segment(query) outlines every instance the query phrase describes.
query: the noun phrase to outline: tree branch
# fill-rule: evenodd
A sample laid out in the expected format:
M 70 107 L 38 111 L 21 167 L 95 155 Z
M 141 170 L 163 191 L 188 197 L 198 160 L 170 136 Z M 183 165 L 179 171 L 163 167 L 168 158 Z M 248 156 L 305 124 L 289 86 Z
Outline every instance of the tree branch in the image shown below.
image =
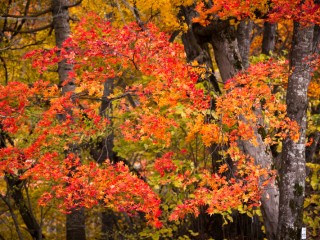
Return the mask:
M 38 28 L 26 30 L 18 30 L 9 28 L 5 28 L 4 31 L 16 33 L 33 33 L 47 29 L 53 27 L 53 24 L 51 23 L 49 24 Z
M 24 12 L 24 16 L 27 16 L 29 9 L 31 0 L 28 0 L 26 4 L 25 10 Z M 17 25 L 17 30 L 20 31 L 22 28 L 26 20 L 24 18 L 18 26 Z M 12 38 L 20 32 L 15 32 L 14 32 L 11 38 Z
M 82 2 L 82 0 L 80 0 L 78 1 L 73 4 L 66 6 L 64 7 L 70 8 L 80 5 Z
M 0 16 L 0 19 L 11 19 L 9 18 L 16 19 L 35 19 L 37 20 L 39 16 L 49 13 L 53 10 L 52 9 L 51 7 L 47 9 L 40 12 L 31 14 L 28 16 L 22 16 L 18 15 L 6 14 L 2 16 Z

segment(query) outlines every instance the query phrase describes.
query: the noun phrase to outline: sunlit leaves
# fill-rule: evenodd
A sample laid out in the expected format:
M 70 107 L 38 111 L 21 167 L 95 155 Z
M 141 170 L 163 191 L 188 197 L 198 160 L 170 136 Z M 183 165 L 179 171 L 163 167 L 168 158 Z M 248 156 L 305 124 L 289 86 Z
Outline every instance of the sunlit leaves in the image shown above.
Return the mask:
M 293 1 L 278 0 L 266 1 L 252 1 L 234 0 L 230 1 L 220 0 L 214 2 L 211 7 L 205 6 L 204 2 L 199 3 L 196 8 L 200 16 L 193 20 L 203 25 L 208 25 L 212 19 L 220 18 L 224 20 L 233 17 L 239 20 L 247 18 L 255 19 L 263 16 L 272 22 L 274 22 L 285 19 L 300 21 L 304 24 L 319 23 L 319 12 L 320 10 L 319 5 L 312 0 L 304 1 L 297 0 Z
M 16 133 L 18 129 L 18 125 L 23 123 L 21 121 L 25 114 L 25 108 L 28 104 L 28 92 L 29 90 L 27 85 L 23 83 L 17 82 L 11 82 L 6 86 L 0 86 L 0 121 L 4 131 L 12 133 Z
M 42 81 L 36 82 L 32 85 L 17 84 L 1 89 L 5 96 L 1 101 L 1 121 L 5 131 L 17 140 L 17 144 L 0 150 L 2 173 L 23 174 L 23 178 L 30 179 L 36 184 L 47 184 L 51 189 L 40 198 L 40 204 L 45 205 L 49 200 L 58 201 L 59 207 L 65 211 L 75 208 L 84 207 L 90 208 L 102 202 L 106 207 L 130 213 L 144 212 L 149 222 L 155 226 L 160 226 L 159 217 L 160 199 L 153 191 L 172 193 L 175 197 L 171 202 L 171 220 L 182 218 L 190 213 L 198 216 L 201 207 L 207 207 L 207 213 L 228 215 L 233 209 L 248 208 L 259 205 L 260 194 L 267 182 L 273 179 L 273 173 L 255 165 L 252 157 L 243 153 L 238 146 L 239 140 L 248 141 L 255 145 L 261 129 L 265 144 L 276 144 L 288 135 L 295 139 L 299 128 L 285 117 L 286 109 L 275 87 L 285 88 L 288 73 L 284 62 L 276 61 L 254 64 L 246 72 L 242 72 L 227 81 L 220 96 L 214 96 L 216 104 L 209 109 L 213 95 L 198 83 L 199 66 L 186 64 L 184 51 L 181 44 L 169 43 L 169 36 L 148 22 L 142 29 L 136 22 L 117 28 L 111 23 L 90 13 L 87 18 L 81 21 L 70 38 L 64 42 L 63 47 L 31 52 L 26 57 L 34 58 L 34 66 L 40 73 L 57 68 L 57 62 L 66 61 L 74 66 L 65 84 L 72 83 L 76 90 L 62 95 L 57 85 Z M 115 149 L 122 156 L 144 152 L 139 161 L 146 182 L 129 172 L 128 167 L 122 164 L 113 165 L 108 162 L 101 166 L 93 162 L 89 155 L 81 162 L 78 154 L 70 154 L 76 144 L 84 148 L 95 139 L 111 130 L 115 138 Z M 208 171 L 205 156 L 214 144 L 221 157 L 214 173 Z M 101 112 L 101 102 L 108 104 L 108 112 Z M 204 153 L 200 155 L 197 150 L 201 147 Z M 112 85 L 106 94 L 106 86 Z
M 63 202 L 58 207 L 62 210 L 67 212 L 74 208 L 84 207 L 91 208 L 103 201 L 103 205 L 116 211 L 126 212 L 132 214 L 136 214 L 136 212 L 142 212 L 146 213 L 146 218 L 150 224 L 160 228 L 161 224 L 158 218 L 161 212 L 159 208 L 160 204 L 159 198 L 144 181 L 140 179 L 136 176 L 130 173 L 128 167 L 120 163 L 114 166 L 109 162 L 105 162 L 102 167 L 97 164 L 92 162 L 88 164 L 81 164 L 79 159 L 75 156 L 71 154 L 61 162 L 53 159 L 59 156 L 48 156 L 42 159 L 40 163 L 27 174 L 32 176 L 38 179 L 50 182 L 54 181 L 55 183 L 50 192 L 44 193 L 39 201 L 40 205 L 48 205 L 49 201 L 55 199 Z M 51 164 L 51 168 L 45 168 L 49 160 Z
M 226 94 L 217 99 L 217 113 L 221 115 L 221 123 L 224 128 L 229 131 L 229 139 L 237 140 L 237 138 L 245 140 L 250 140 L 256 145 L 254 129 L 252 126 L 262 127 L 269 134 L 263 137 L 268 143 L 272 143 L 271 138 L 275 137 L 279 137 L 283 139 L 286 135 L 290 135 L 292 138 L 296 139 L 298 135 L 298 128 L 296 123 L 289 121 L 286 117 L 286 106 L 276 96 L 273 92 L 272 84 L 279 84 L 284 86 L 288 76 L 286 66 L 284 62 L 274 62 L 270 61 L 266 63 L 260 63 L 253 65 L 248 69 L 248 73 L 241 73 L 234 77 L 234 79 L 230 79 L 226 85 Z M 277 130 L 280 133 L 274 134 Z
M 207 213 L 211 215 L 216 213 L 224 215 L 228 215 L 233 209 L 237 209 L 241 206 L 245 205 L 251 208 L 259 205 L 260 193 L 261 189 L 261 184 L 258 179 L 259 176 L 267 174 L 265 170 L 255 167 L 252 159 L 250 159 L 244 163 L 247 166 L 242 170 L 241 164 L 237 165 L 240 167 L 236 170 L 237 175 L 230 178 L 216 174 L 211 174 L 207 172 L 200 174 L 199 186 L 193 193 L 191 198 L 187 200 L 182 204 L 179 204 L 172 213 L 170 217 L 171 220 L 177 220 L 180 218 L 184 218 L 186 214 L 193 214 L 198 216 L 200 212 L 199 208 L 202 206 L 208 206 Z M 220 173 L 224 172 L 226 166 L 222 165 Z

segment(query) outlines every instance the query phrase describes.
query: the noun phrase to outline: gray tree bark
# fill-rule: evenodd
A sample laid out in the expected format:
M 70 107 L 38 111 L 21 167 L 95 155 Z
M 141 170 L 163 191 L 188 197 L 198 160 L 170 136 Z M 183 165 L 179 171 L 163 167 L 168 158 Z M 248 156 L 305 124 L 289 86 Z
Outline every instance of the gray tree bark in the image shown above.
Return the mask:
M 234 26 L 230 26 L 229 21 L 219 21 L 214 24 L 213 33 L 211 37 L 211 41 L 214 51 L 215 58 L 220 72 L 221 77 L 223 82 L 231 78 L 238 72 L 244 69 L 239 49 L 236 35 L 236 31 Z
M 69 37 L 71 33 L 69 21 L 69 15 L 68 6 L 69 0 L 52 0 L 52 8 L 53 24 L 55 35 L 56 46 L 61 47 L 62 47 L 63 42 Z M 69 72 L 72 71 L 73 66 L 69 64 L 64 60 L 64 61 L 59 62 L 58 67 L 59 81 L 60 87 L 62 84 L 68 77 Z M 63 93 L 74 90 L 74 83 L 71 81 L 66 85 L 62 87 L 62 91 Z
M 250 47 L 251 41 L 251 35 L 253 24 L 253 22 L 249 19 L 245 20 L 242 20 L 238 26 L 237 31 L 237 38 L 240 55 L 242 59 L 242 63 L 244 68 L 247 69 L 249 66 Z
M 230 26 L 228 21 L 217 21 L 204 28 L 198 26 L 193 28 L 194 34 L 197 34 L 197 37 L 202 39 L 196 42 L 209 41 L 212 45 L 214 50 L 214 54 L 220 73 L 223 82 L 224 82 L 231 78 L 240 71 L 245 70 L 242 62 L 242 58 L 247 58 L 249 57 L 244 55 L 249 53 L 249 44 L 243 44 L 242 57 L 239 48 L 237 33 L 234 26 Z M 275 239 L 278 220 L 278 207 L 279 195 L 277 186 L 273 183 L 270 183 L 265 189 L 261 197 L 262 207 L 262 211 L 268 239 Z M 240 141 L 239 144 L 243 151 L 251 156 L 255 159 L 255 163 L 267 169 L 271 169 L 273 162 L 273 157 L 267 146 L 263 142 L 261 137 L 258 133 L 256 128 L 255 136 L 259 144 L 257 147 L 246 141 Z M 193 52 L 195 48 L 186 46 L 188 42 L 184 41 L 185 48 L 188 56 L 188 50 Z M 246 29 L 246 35 L 249 31 L 249 25 Z M 264 182 L 265 179 L 260 178 L 260 182 Z M 240 39 L 245 38 L 242 35 Z
M 212 37 L 212 42 L 214 49 L 215 56 L 222 78 L 224 82 L 235 75 L 239 71 L 243 70 L 243 66 L 241 58 L 235 31 L 233 27 L 228 25 L 226 22 L 220 22 L 220 27 L 216 27 Z M 262 213 L 266 230 L 267 239 L 275 239 L 278 220 L 278 207 L 279 195 L 277 186 L 271 182 L 265 189 L 261 197 L 262 207 Z M 257 133 L 257 129 L 255 129 L 255 136 L 258 142 L 258 146 L 255 146 L 247 141 L 240 141 L 239 144 L 243 151 L 251 156 L 255 159 L 255 163 L 267 169 L 271 169 L 273 162 L 271 151 L 267 151 L 268 147 L 263 142 L 261 136 Z M 259 181 L 263 182 L 266 180 L 262 178 Z
M 263 37 L 262 46 L 262 53 L 267 55 L 271 55 L 269 54 L 274 51 L 275 46 L 276 30 L 276 24 L 267 22 L 265 22 L 264 25 Z
M 287 114 L 290 119 L 297 122 L 300 128 L 300 136 L 297 143 L 288 137 L 283 141 L 282 160 L 281 167 L 279 172 L 280 178 L 280 182 L 279 186 L 280 190 L 279 221 L 277 238 L 283 240 L 292 240 L 301 238 L 302 219 L 303 209 L 303 204 L 305 195 L 306 161 L 305 151 L 306 131 L 306 122 L 307 120 L 306 111 L 308 103 L 307 94 L 308 86 L 311 79 L 311 70 L 308 62 L 306 58 L 312 53 L 312 45 L 314 26 L 304 27 L 297 22 L 295 22 L 290 60 L 290 68 L 292 72 L 288 82 L 287 95 L 286 104 L 287 102 Z
M 189 62 L 196 61 L 200 64 L 204 64 L 206 68 L 207 78 L 213 87 L 216 92 L 220 92 L 217 80 L 214 74 L 214 70 L 211 57 L 209 48 L 208 43 L 210 39 L 210 34 L 199 25 L 193 24 L 192 19 L 196 14 L 193 8 L 187 7 L 181 7 L 180 14 L 184 17 L 186 22 L 188 25 L 188 30 L 182 34 L 182 41 L 184 45 L 188 63 Z M 210 33 L 211 29 L 209 32 Z
M 71 32 L 69 22 L 69 10 L 68 12 L 69 0 L 52 0 L 52 7 L 53 25 L 55 33 L 56 44 L 58 47 L 62 47 L 63 42 L 69 37 Z M 67 215 L 66 220 L 66 240 L 86 240 L 85 229 L 85 220 L 84 209 L 73 209 L 71 213 Z M 73 66 L 69 64 L 64 60 L 58 64 L 58 68 L 59 80 L 60 86 L 65 82 L 68 77 L 69 73 L 72 69 Z M 62 87 L 62 92 L 64 93 L 69 92 L 74 90 L 75 88 L 74 82 L 72 80 Z
M 272 240 L 276 239 L 277 228 L 278 224 L 279 204 L 279 192 L 278 187 L 275 182 L 271 182 L 265 186 L 264 190 L 261 197 L 261 210 L 263 218 L 266 231 L 266 235 L 268 240 Z M 260 134 L 259 135 L 256 128 L 255 130 L 255 137 L 259 145 L 255 146 L 248 141 L 239 141 L 239 145 L 244 153 L 248 154 L 255 159 L 255 164 L 264 168 L 270 171 L 273 164 L 273 159 L 270 148 L 265 145 Z M 261 184 L 268 179 L 262 178 L 261 176 L 259 180 Z

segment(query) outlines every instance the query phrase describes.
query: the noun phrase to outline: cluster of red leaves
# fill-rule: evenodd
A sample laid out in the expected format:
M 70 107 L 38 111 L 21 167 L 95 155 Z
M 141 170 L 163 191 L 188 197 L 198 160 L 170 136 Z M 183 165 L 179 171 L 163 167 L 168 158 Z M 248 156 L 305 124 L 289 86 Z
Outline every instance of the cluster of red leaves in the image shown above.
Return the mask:
M 132 214 L 139 212 L 145 213 L 146 218 L 150 224 L 156 227 L 160 227 L 161 223 L 158 218 L 160 215 L 160 199 L 145 182 L 129 171 L 128 167 L 121 163 L 113 165 L 109 162 L 105 162 L 102 166 L 92 162 L 88 164 L 83 164 L 77 156 L 70 154 L 61 161 L 57 152 L 53 153 L 48 153 L 39 159 L 38 163 L 23 176 L 23 178 L 31 176 L 35 180 L 40 181 L 47 181 L 53 185 L 51 191 L 43 194 L 39 201 L 40 205 L 45 206 L 49 204 L 50 200 L 60 200 L 63 202 L 58 206 L 60 210 L 67 212 L 72 209 L 84 207 L 89 208 L 102 203 L 103 205 L 116 211 L 120 211 Z
M 276 22 L 282 19 L 290 19 L 298 21 L 304 24 L 316 23 L 320 23 L 320 5 L 313 0 L 308 0 L 304 1 L 298 0 L 274 0 L 270 1 L 266 0 L 261 1 L 257 0 L 246 1 L 240 0 L 220 0 L 214 2 L 211 7 L 207 7 L 203 2 L 199 3 L 196 8 L 200 16 L 193 20 L 203 25 L 208 25 L 213 18 L 226 19 L 230 17 L 236 18 L 239 20 L 247 18 L 255 19 L 261 16 L 267 17 L 269 21 Z
M 320 4 L 313 0 L 303 0 L 305 1 L 297 0 L 286 1 L 284 0 L 273 0 L 271 6 L 271 10 L 268 16 L 271 22 L 275 22 L 281 19 L 290 19 L 301 22 L 301 23 L 306 25 L 310 24 L 320 24 Z
M 216 103 L 215 120 L 206 123 L 204 114 L 198 115 L 187 123 L 188 130 L 187 141 L 191 141 L 197 136 L 201 136 L 203 143 L 207 146 L 214 144 L 224 144 L 228 142 L 237 142 L 239 139 L 249 141 L 256 145 L 257 144 L 257 133 L 253 131 L 260 128 L 267 134 L 263 136 L 266 144 L 273 144 L 286 137 L 289 136 L 296 140 L 299 136 L 299 129 L 296 123 L 289 120 L 286 116 L 286 106 L 279 97 L 282 93 L 275 93 L 274 86 L 280 89 L 285 89 L 288 76 L 287 62 L 283 62 L 271 60 L 265 63 L 252 64 L 247 71 L 238 74 L 233 78 L 228 80 L 225 85 L 225 93 L 216 99 Z
M 127 140 L 138 141 L 145 138 L 152 139 L 156 143 L 160 141 L 169 146 L 171 137 L 170 128 L 179 126 L 174 117 L 177 105 L 182 103 L 191 110 L 205 110 L 209 105 L 209 100 L 201 89 L 197 89 L 195 85 L 198 78 L 197 72 L 190 66 L 186 64 L 184 51 L 181 44 L 169 43 L 169 36 L 162 32 L 152 24 L 146 25 L 144 30 L 132 23 L 119 29 L 114 28 L 111 23 L 92 15 L 82 21 L 75 29 L 75 34 L 65 42 L 63 48 L 48 51 L 34 51 L 27 56 L 35 58 L 34 66 L 41 71 L 46 67 L 56 64 L 59 49 L 59 61 L 65 59 L 74 66 L 74 70 L 70 75 L 70 79 L 74 79 L 77 86 L 76 92 L 85 92 L 90 96 L 101 97 L 103 92 L 103 83 L 108 79 L 118 78 L 137 80 L 131 84 L 129 80 L 127 84 L 119 95 L 131 94 L 135 96 L 140 108 L 131 108 L 129 102 L 124 102 L 122 108 L 131 114 L 133 119 L 127 118 L 121 127 L 123 134 Z
M 70 94 L 60 96 L 48 82 L 44 82 L 40 80 L 29 86 L 25 84 L 17 82 L 10 83 L 6 86 L 1 86 L 1 92 L 3 97 L 0 102 L 0 109 L 1 115 L 0 122 L 2 131 L 10 136 L 12 140 L 6 143 L 7 147 L 0 149 L 0 165 L 1 174 L 8 173 L 17 174 L 18 170 L 26 170 L 36 164 L 38 160 L 42 155 L 59 148 L 62 153 L 69 142 L 77 143 L 81 143 L 81 139 L 93 136 L 99 132 L 103 131 L 107 123 L 106 119 L 102 119 L 98 114 L 88 109 L 81 111 L 71 99 Z M 83 121 L 83 116 L 85 112 L 87 114 L 86 121 Z M 63 116 L 63 122 L 56 117 Z M 55 94 L 54 98 L 48 97 L 50 91 L 50 95 Z M 69 109 L 73 109 L 72 116 Z M 92 127 L 86 127 L 91 123 Z
M 183 171 L 172 177 L 172 182 L 177 181 L 183 189 L 192 184 L 200 186 L 194 190 L 193 197 L 178 206 L 171 216 L 172 220 L 182 217 L 189 213 L 199 214 L 199 206 L 207 205 L 209 214 L 227 212 L 244 204 L 254 206 L 258 204 L 260 194 L 265 183 L 259 182 L 259 177 L 264 176 L 268 180 L 268 172 L 255 165 L 252 158 L 241 153 L 236 143 L 239 139 L 255 142 L 256 135 L 252 127 L 259 124 L 270 132 L 279 132 L 296 137 L 297 127 L 285 118 L 285 106 L 272 94 L 271 79 L 280 81 L 287 78 L 286 70 L 283 65 L 271 62 L 254 65 L 245 73 L 241 73 L 224 85 L 227 92 L 216 100 L 216 120 L 208 123 L 204 120 L 209 104 L 209 100 L 204 91 L 196 87 L 197 71 L 186 64 L 182 45 L 169 43 L 169 37 L 150 23 L 142 29 L 134 23 L 119 29 L 96 16 L 90 15 L 76 27 L 74 35 L 66 41 L 61 49 L 55 48 L 48 51 L 35 51 L 26 56 L 35 58 L 34 65 L 41 72 L 65 60 L 74 66 L 68 78 L 77 85 L 74 96 L 70 93 L 60 96 L 57 86 L 41 81 L 29 86 L 19 83 L 15 86 L 3 87 L 0 91 L 5 94 L 0 103 L 1 122 L 4 131 L 13 134 L 19 132 L 32 136 L 27 145 L 21 143 L 0 150 L 1 168 L 2 173 L 17 174 L 18 170 L 26 171 L 23 177 L 29 177 L 39 182 L 45 181 L 52 185 L 52 190 L 44 194 L 39 204 L 44 204 L 51 199 L 63 199 L 61 208 L 67 210 L 76 207 L 91 207 L 103 201 L 105 205 L 119 211 L 133 212 L 140 211 L 145 213 L 149 222 L 159 227 L 159 199 L 147 184 L 129 172 L 128 168 L 121 164 L 114 166 L 108 163 L 102 166 L 93 163 L 84 164 L 73 154 L 65 158 L 63 152 L 71 145 L 105 130 L 108 121 L 99 115 L 99 105 L 94 101 L 103 97 L 103 86 L 106 81 L 112 79 L 120 79 L 126 84 L 117 88 L 109 100 L 119 99 L 123 96 L 131 95 L 137 107 L 133 108 L 128 101 L 121 101 L 115 112 L 120 120 L 123 113 L 126 120 L 120 123 L 123 137 L 132 141 L 151 140 L 152 144 L 164 143 L 167 148 L 171 143 L 171 132 L 173 128 L 179 129 L 179 122 L 185 123 L 189 132 L 187 141 L 200 134 L 203 144 L 209 146 L 213 143 L 230 143 L 228 153 L 234 162 L 233 176 L 227 179 L 224 175 L 228 167 L 223 164 L 217 174 L 202 173 L 199 178 L 194 177 L 191 171 Z M 154 167 L 162 177 L 175 171 L 178 167 L 172 162 L 173 153 L 169 152 L 155 161 Z M 31 130 L 27 123 L 31 112 L 25 111 L 27 107 L 41 111 Z M 272 139 L 266 138 L 267 143 L 272 143 Z
M 253 159 L 242 154 L 240 154 L 236 163 L 236 168 L 233 169 L 234 173 L 233 177 L 227 177 L 222 175 L 227 171 L 228 167 L 225 163 L 220 168 L 219 173 L 212 174 L 206 171 L 201 174 L 197 183 L 199 186 L 192 194 L 192 198 L 185 200 L 183 204 L 179 204 L 170 215 L 170 220 L 177 220 L 186 216 L 186 214 L 193 214 L 198 217 L 200 211 L 200 207 L 205 206 L 207 207 L 207 213 L 211 215 L 214 214 L 222 214 L 224 215 L 230 213 L 232 209 L 237 209 L 245 205 L 250 209 L 255 206 L 260 206 L 260 196 L 264 186 L 270 181 L 270 179 L 266 170 L 256 166 Z M 262 183 L 258 180 L 260 176 L 265 176 L 268 180 Z
M 253 144 L 257 144 L 256 137 L 253 126 L 263 128 L 266 133 L 265 143 L 270 144 L 274 143 L 272 138 L 277 137 L 282 139 L 289 135 L 296 141 L 299 136 L 299 128 L 296 122 L 290 121 L 286 116 L 286 106 L 273 92 L 273 86 L 276 85 L 286 87 L 286 83 L 288 76 L 287 64 L 285 62 L 272 61 L 252 65 L 247 72 L 238 74 L 227 82 L 225 86 L 226 94 L 218 98 L 216 103 L 217 109 L 217 113 L 221 118 L 221 123 L 225 129 L 228 129 L 227 135 L 230 142 L 235 142 L 239 139 L 251 141 Z
M 107 79 L 118 78 L 141 80 L 139 84 L 129 82 L 119 94 L 123 95 L 133 93 L 140 108 L 130 109 L 127 102 L 123 108 L 130 111 L 139 123 L 136 127 L 129 119 L 125 124 L 130 125 L 130 129 L 122 127 L 124 136 L 129 133 L 136 139 L 152 138 L 156 141 L 163 140 L 170 144 L 170 128 L 177 125 L 173 117 L 177 105 L 183 103 L 190 109 L 206 109 L 209 105 L 203 91 L 196 88 L 197 74 L 186 62 L 182 45 L 169 43 L 169 37 L 150 24 L 143 30 L 134 23 L 119 29 L 115 28 L 108 22 L 91 15 L 78 25 L 73 36 L 66 41 L 61 49 L 39 50 L 31 52 L 25 56 L 33 59 L 33 65 L 41 74 L 61 61 L 66 61 L 74 66 L 66 82 L 73 81 L 77 86 L 75 93 L 68 92 L 62 96 L 57 86 L 40 80 L 29 86 L 19 83 L 12 83 L 0 89 L 4 94 L 0 104 L 1 122 L 4 131 L 10 133 L 18 142 L 0 150 L 1 166 L 1 174 L 20 174 L 24 172 L 22 177 L 31 179 L 40 185 L 46 182 L 51 186 L 51 191 L 44 193 L 39 203 L 44 205 L 51 199 L 59 199 L 63 201 L 59 208 L 66 211 L 79 207 L 91 207 L 103 201 L 105 205 L 119 211 L 133 212 L 140 211 L 146 213 L 146 217 L 153 226 L 160 226 L 159 217 L 159 200 L 147 184 L 130 173 L 127 167 L 121 164 L 113 166 L 108 163 L 101 167 L 93 163 L 87 164 L 81 163 L 75 155 L 64 157 L 64 152 L 73 144 L 81 144 L 83 140 L 105 130 L 108 121 L 99 115 L 99 106 L 93 99 L 101 99 L 103 92 L 103 84 Z M 163 171 L 171 171 L 175 168 L 171 165 L 165 169 L 159 165 Z M 28 140 L 19 142 L 22 136 L 31 136 Z M 146 76 L 149 81 L 142 81 Z M 81 99 L 84 95 L 88 100 Z
M 23 83 L 17 82 L 11 82 L 6 86 L 0 86 L 0 119 L 2 130 L 9 133 L 16 133 L 20 124 L 21 124 L 21 120 L 25 117 L 25 108 L 28 103 L 29 89 L 27 85 Z
M 155 170 L 156 170 L 161 174 L 159 175 L 164 176 L 166 172 L 167 173 L 173 171 L 175 171 L 177 168 L 177 166 L 173 163 L 172 158 L 174 154 L 173 152 L 167 152 L 169 153 L 165 153 L 161 158 L 157 158 L 154 165 Z
M 238 209 L 245 204 L 249 209 L 258 205 L 263 188 L 274 182 L 274 172 L 256 165 L 253 158 L 242 153 L 238 146 L 239 140 L 249 141 L 254 144 L 258 144 L 257 139 L 258 134 L 255 129 L 259 126 L 265 130 L 265 144 L 267 145 L 276 143 L 287 136 L 298 139 L 299 135 L 299 129 L 296 123 L 289 120 L 286 116 L 286 106 L 277 97 L 272 86 L 276 85 L 278 89 L 285 88 L 288 77 L 287 63 L 270 61 L 253 65 L 245 72 L 237 74 L 234 78 L 229 80 L 225 85 L 226 93 L 216 99 L 216 110 L 217 120 L 206 123 L 203 116 L 199 115 L 194 122 L 190 122 L 190 130 L 187 140 L 196 135 L 200 135 L 205 145 L 228 143 L 227 155 L 232 159 L 234 165 L 232 169 L 226 164 L 223 164 L 217 173 L 211 174 L 204 172 L 196 179 L 202 179 L 196 181 L 199 186 L 193 193 L 191 198 L 178 205 L 171 215 L 172 220 L 183 218 L 188 212 L 197 216 L 199 214 L 201 206 L 207 206 L 207 213 L 212 214 L 218 213 L 225 214 L 234 209 Z M 229 177 L 226 177 L 227 170 L 229 170 Z
M 264 188 L 274 181 L 274 172 L 268 170 L 256 165 L 253 158 L 242 153 L 236 143 L 231 143 L 227 152 L 233 161 L 232 168 L 226 163 L 222 164 L 216 173 L 210 173 L 206 170 L 201 170 L 200 173 L 196 170 L 189 169 L 181 160 L 179 165 L 176 162 L 179 156 L 170 152 L 157 159 L 156 160 L 154 167 L 160 174 L 161 178 L 158 183 L 166 186 L 171 185 L 183 192 L 187 192 L 187 199 L 183 199 L 183 203 L 177 205 L 170 214 L 169 219 L 172 221 L 185 218 L 186 215 L 190 214 L 198 216 L 201 208 L 205 207 L 208 214 L 221 214 L 224 216 L 228 215 L 235 209 L 242 210 L 245 205 L 245 209 L 252 210 L 253 207 L 260 206 L 260 198 Z

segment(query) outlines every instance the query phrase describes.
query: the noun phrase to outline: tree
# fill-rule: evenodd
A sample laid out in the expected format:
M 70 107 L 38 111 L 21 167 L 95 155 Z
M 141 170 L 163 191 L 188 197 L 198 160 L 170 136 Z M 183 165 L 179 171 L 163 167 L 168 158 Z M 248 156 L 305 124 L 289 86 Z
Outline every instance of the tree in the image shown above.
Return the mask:
M 299 239 L 301 235 L 303 205 L 305 192 L 306 164 L 305 144 L 306 130 L 306 112 L 308 100 L 307 99 L 307 92 L 311 77 L 310 63 L 305 59 L 312 54 L 313 25 L 306 27 L 295 21 L 291 57 L 291 66 L 292 73 L 288 80 L 287 99 L 286 97 L 288 117 L 297 122 L 300 128 L 300 134 L 299 141 L 295 142 L 289 139 L 284 141 L 280 174 L 280 195 L 279 220 L 278 239 Z

